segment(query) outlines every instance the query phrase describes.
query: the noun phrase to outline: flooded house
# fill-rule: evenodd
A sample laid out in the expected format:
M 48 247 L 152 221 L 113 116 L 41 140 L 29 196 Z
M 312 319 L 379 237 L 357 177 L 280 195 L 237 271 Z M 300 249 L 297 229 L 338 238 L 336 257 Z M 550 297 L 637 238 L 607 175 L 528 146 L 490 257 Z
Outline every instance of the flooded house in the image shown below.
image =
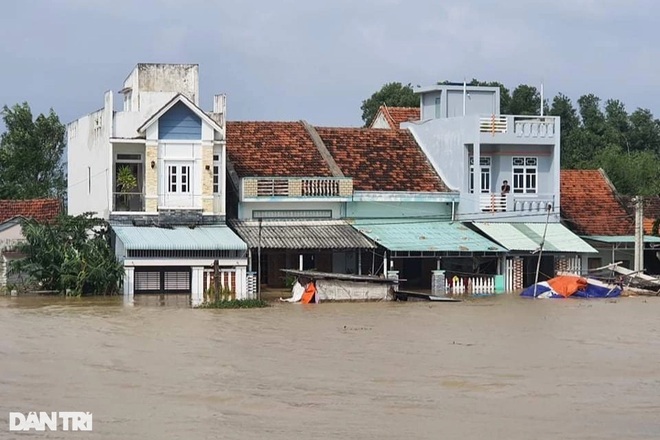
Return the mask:
M 41 222 L 53 221 L 59 214 L 61 205 L 59 199 L 31 199 L 29 200 L 0 200 L 0 293 L 15 284 L 21 284 L 24 280 L 21 274 L 10 272 L 10 263 L 24 256 L 16 251 L 16 245 L 24 240 L 22 222 L 27 219 L 32 219 Z
M 584 269 L 593 269 L 619 262 L 623 268 L 631 269 L 635 268 L 635 227 L 634 202 L 632 198 L 619 195 L 603 169 L 596 170 L 561 170 L 561 190 L 563 202 L 561 212 L 563 222 L 573 231 L 597 250 L 597 254 L 585 256 L 583 263 Z M 649 198 L 643 221 L 642 258 L 637 264 L 649 274 L 660 274 L 660 237 L 652 236 L 653 218 L 655 212 L 654 198 Z
M 506 290 L 516 290 L 534 281 L 540 243 L 544 242 L 540 264 L 541 279 L 551 277 L 558 270 L 580 273 L 584 256 L 597 253 L 595 249 L 560 223 L 561 194 L 560 189 L 560 122 L 558 116 L 500 115 L 500 89 L 496 87 L 470 86 L 463 84 L 443 84 L 415 89 L 420 97 L 420 121 L 403 122 L 400 126 L 410 131 L 436 171 L 448 185 L 460 193 L 460 203 L 456 204 L 455 219 L 497 243 L 507 251 L 497 270 L 505 276 Z
M 138 64 L 125 80 L 119 93 L 122 101 L 120 110 L 115 110 L 114 92 L 105 92 L 103 108 L 67 124 L 68 164 L 68 213 L 74 215 L 90 211 L 110 222 L 116 255 L 125 264 L 124 293 L 187 293 L 191 295 L 193 304 L 201 302 L 205 288 L 210 285 L 213 262 L 218 261 L 222 283 L 240 298 L 248 295 L 247 246 L 225 223 L 225 169 L 226 151 L 225 96 L 215 95 L 213 111 L 205 112 L 199 106 L 199 76 L 197 64 Z

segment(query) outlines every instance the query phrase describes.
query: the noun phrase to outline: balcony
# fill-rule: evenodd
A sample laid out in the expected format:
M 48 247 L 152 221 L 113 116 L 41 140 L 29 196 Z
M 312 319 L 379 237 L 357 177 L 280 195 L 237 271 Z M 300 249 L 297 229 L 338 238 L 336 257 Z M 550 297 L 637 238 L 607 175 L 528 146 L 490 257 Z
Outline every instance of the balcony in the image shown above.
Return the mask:
M 113 195 L 113 212 L 144 212 L 145 208 L 144 199 L 144 194 L 140 192 L 115 192 Z
M 502 115 L 492 115 L 479 117 L 479 127 L 481 142 L 486 143 L 544 143 L 555 144 L 559 130 L 559 118 L 552 116 L 524 116 Z
M 479 209 L 483 212 L 517 212 L 523 214 L 542 214 L 546 212 L 548 205 L 554 211 L 558 211 L 555 206 L 555 198 L 553 194 L 508 194 L 502 195 L 499 193 L 481 193 L 479 199 Z
M 241 180 L 241 191 L 242 199 L 255 199 L 276 198 L 289 199 L 293 198 L 302 199 L 339 199 L 343 200 L 351 197 L 353 192 L 353 182 L 351 178 L 294 177 L 290 178 L 282 177 L 248 177 Z

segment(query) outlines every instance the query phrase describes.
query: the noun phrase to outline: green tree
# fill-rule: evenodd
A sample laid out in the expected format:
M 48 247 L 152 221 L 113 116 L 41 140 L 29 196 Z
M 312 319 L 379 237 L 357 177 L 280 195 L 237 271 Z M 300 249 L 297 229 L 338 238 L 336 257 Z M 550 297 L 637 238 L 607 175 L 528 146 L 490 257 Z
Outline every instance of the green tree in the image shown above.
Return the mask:
M 11 263 L 10 270 L 27 274 L 31 280 L 41 283 L 42 289 L 68 292 L 73 295 L 94 294 L 110 294 L 118 292 L 123 276 L 123 265 L 116 258 L 110 244 L 108 224 L 104 220 L 93 217 L 91 212 L 77 216 L 60 215 L 53 223 L 40 223 L 34 220 L 26 220 L 23 224 L 23 233 L 25 241 L 17 245 L 17 250 L 27 256 L 23 259 Z
M 623 147 L 616 145 L 609 145 L 596 153 L 593 160 L 589 165 L 588 168 L 603 168 L 619 193 L 627 195 L 638 195 L 647 196 L 660 194 L 660 159 L 652 151 L 634 151 L 629 154 Z
M 600 107 L 600 98 L 599 98 L 592 94 L 591 94 L 581 96 L 578 100 L 579 111 L 582 122 L 582 126 L 587 130 L 595 135 L 600 136 L 604 135 L 606 124 L 606 119 Z
M 641 108 L 634 111 L 629 117 L 630 127 L 630 133 L 629 138 L 631 150 L 640 151 L 650 151 L 660 155 L 660 121 L 654 118 L 650 110 Z
M 380 106 L 385 105 L 395 107 L 419 107 L 419 96 L 414 94 L 411 84 L 404 85 L 398 82 L 392 82 L 386 84 L 378 91 L 371 95 L 371 97 L 363 101 L 361 106 L 362 114 L 362 119 L 367 127 L 371 124 L 377 113 Z
M 539 115 L 540 113 L 541 99 L 539 91 L 535 87 L 523 84 L 521 84 L 512 91 L 509 107 L 509 114 L 518 115 Z
M 65 145 L 65 127 L 51 108 L 47 116 L 41 114 L 34 119 L 28 103 L 14 105 L 10 108 L 4 105 L 3 112 L 3 120 L 7 129 L 0 138 L 0 199 L 23 199 L 57 197 L 61 198 L 66 188 L 66 181 L 62 158 Z
M 561 162 L 562 168 L 574 168 L 576 163 L 580 161 L 580 154 L 576 147 L 577 143 L 575 138 L 579 135 L 577 133 L 580 128 L 580 120 L 570 98 L 559 92 L 553 99 L 552 104 L 549 110 L 548 114 L 554 116 L 560 116 L 561 144 Z

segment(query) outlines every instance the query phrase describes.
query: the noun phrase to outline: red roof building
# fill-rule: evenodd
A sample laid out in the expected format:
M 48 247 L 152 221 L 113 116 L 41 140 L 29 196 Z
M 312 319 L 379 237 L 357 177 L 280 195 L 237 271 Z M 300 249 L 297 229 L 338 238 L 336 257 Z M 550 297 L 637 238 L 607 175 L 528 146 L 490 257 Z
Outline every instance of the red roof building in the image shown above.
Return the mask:
M 421 192 L 449 192 L 448 187 L 437 174 L 409 131 L 400 129 L 392 130 L 317 127 L 316 129 L 328 150 L 345 176 L 353 178 L 355 191 L 398 191 Z
M 622 200 L 619 196 L 603 170 L 561 170 L 561 216 L 569 228 L 581 235 L 593 235 L 614 236 L 634 234 L 634 218 L 626 211 Z
M 57 199 L 33 199 L 31 200 L 0 200 L 0 223 L 16 217 L 32 218 L 38 221 L 49 221 L 54 219 L 60 212 L 60 201 Z
M 381 105 L 369 128 L 400 129 L 400 123 L 420 120 L 420 111 L 419 107 L 389 107 L 385 105 Z

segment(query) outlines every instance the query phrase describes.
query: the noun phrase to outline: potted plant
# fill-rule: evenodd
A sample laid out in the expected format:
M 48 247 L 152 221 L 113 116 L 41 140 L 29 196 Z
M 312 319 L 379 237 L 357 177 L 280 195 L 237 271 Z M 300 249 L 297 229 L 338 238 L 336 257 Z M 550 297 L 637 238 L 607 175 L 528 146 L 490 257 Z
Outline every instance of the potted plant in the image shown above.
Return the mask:
M 130 192 L 137 189 L 137 179 L 133 172 L 129 166 L 123 166 L 119 168 L 117 174 L 116 181 L 119 192 L 123 194 L 120 199 L 121 201 L 119 211 L 128 211 L 130 206 L 129 202 Z

